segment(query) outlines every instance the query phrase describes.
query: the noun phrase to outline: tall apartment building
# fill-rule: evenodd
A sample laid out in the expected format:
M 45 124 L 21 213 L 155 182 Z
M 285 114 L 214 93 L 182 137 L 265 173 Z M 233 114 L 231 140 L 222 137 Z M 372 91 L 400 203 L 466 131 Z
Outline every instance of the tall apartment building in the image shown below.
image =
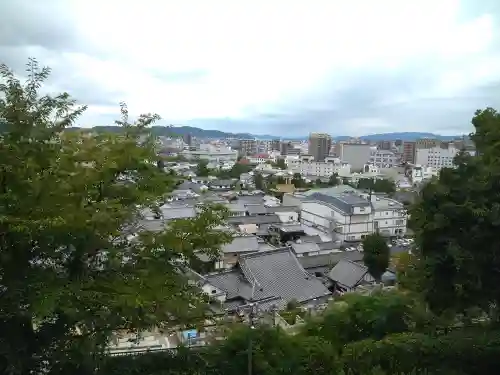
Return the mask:
M 270 143 L 270 150 L 273 151 L 280 151 L 280 140 L 271 140 Z
M 311 133 L 309 137 L 309 143 L 308 154 L 314 157 L 314 161 L 323 161 L 329 154 L 332 144 L 332 140 L 329 134 L 321 133 Z
M 390 151 L 392 148 L 393 142 L 391 141 L 380 141 L 378 142 L 377 143 L 377 148 L 380 150 L 385 150 Z
M 257 153 L 258 151 L 258 147 L 257 140 L 253 139 L 240 139 L 239 142 L 239 147 L 240 155 L 246 156 L 249 155 L 253 155 Z
M 402 161 L 411 164 L 415 164 L 415 160 L 416 142 L 412 141 L 404 141 L 403 144 L 402 157 Z
M 372 146 L 368 144 L 362 144 L 342 143 L 340 149 L 340 158 L 342 162 L 350 164 L 353 171 L 361 170 L 368 161 L 369 163 L 372 153 Z
M 183 135 L 183 139 L 184 143 L 188 145 L 188 146 L 192 146 L 192 135 L 189 133 L 187 133 Z

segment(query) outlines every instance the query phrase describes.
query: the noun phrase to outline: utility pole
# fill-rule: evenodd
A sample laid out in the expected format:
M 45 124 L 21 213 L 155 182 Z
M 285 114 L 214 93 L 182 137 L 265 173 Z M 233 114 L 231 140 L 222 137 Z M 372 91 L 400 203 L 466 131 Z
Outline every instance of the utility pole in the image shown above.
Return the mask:
M 247 305 L 240 308 L 240 312 L 243 313 L 248 312 L 248 322 L 251 332 L 255 327 L 255 320 L 259 312 L 258 303 L 251 303 Z M 249 338 L 247 354 L 247 365 L 248 363 L 247 374 L 249 375 L 253 375 L 253 341 L 252 332 L 249 333 Z

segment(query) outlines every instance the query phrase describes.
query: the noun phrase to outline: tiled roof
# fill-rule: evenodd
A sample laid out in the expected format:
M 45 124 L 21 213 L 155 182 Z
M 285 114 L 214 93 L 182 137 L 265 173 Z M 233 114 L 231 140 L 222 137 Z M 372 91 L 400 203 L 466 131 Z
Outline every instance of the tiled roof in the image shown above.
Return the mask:
M 300 239 L 302 243 L 314 243 L 319 244 L 323 242 L 320 236 L 318 235 L 316 235 L 308 236 L 307 235 L 300 238 Z
M 259 302 L 259 307 L 263 309 L 269 308 L 274 305 L 281 307 L 285 306 L 287 302 L 294 300 L 304 302 L 314 299 L 328 296 L 330 293 L 320 280 L 312 276 L 302 267 L 293 253 L 287 248 L 268 251 L 240 256 L 239 268 L 215 274 L 210 274 L 205 276 L 206 281 L 215 287 L 227 292 L 227 299 L 242 298 L 247 301 Z
M 267 212 L 266 207 L 263 205 L 247 205 L 246 208 L 247 212 L 251 215 L 253 215 L 266 214 Z
M 320 250 L 318 244 L 314 243 L 293 243 L 291 246 L 295 254 L 300 254 L 312 252 L 319 252 Z
M 236 225 L 243 224 L 267 224 L 280 223 L 280 218 L 276 215 L 260 215 L 258 216 L 240 216 L 230 217 L 227 219 L 228 223 Z
M 330 196 L 320 193 L 313 193 L 304 200 L 309 201 L 317 201 L 325 203 L 333 206 L 347 213 L 353 213 L 354 207 L 369 207 L 371 203 L 367 200 L 354 194 L 344 194 L 336 196 Z
M 271 213 L 270 214 L 278 212 L 296 212 L 300 211 L 300 208 L 297 206 L 273 206 L 269 207 L 266 207 L 267 213 Z
M 248 281 L 254 286 L 253 292 L 253 296 L 248 296 L 253 300 L 259 300 L 277 296 L 286 301 L 296 300 L 300 302 L 324 296 L 329 294 L 328 289 L 323 285 L 321 281 L 309 275 L 300 264 L 294 254 L 288 248 L 246 255 L 242 256 L 239 261 L 240 268 Z
M 259 249 L 258 237 L 254 236 L 239 236 L 233 238 L 233 241 L 222 246 L 222 251 L 225 253 L 238 253 L 247 252 L 258 251 Z
M 330 272 L 329 271 L 328 277 L 332 280 L 336 282 L 351 288 L 355 287 L 363 278 L 368 272 L 368 268 L 363 265 L 346 260 L 340 260 Z

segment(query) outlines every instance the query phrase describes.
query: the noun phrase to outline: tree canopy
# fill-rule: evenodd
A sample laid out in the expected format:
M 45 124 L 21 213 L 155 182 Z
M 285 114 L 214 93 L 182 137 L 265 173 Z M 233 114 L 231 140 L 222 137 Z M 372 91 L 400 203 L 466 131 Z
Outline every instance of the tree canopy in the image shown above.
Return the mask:
M 373 192 L 380 193 L 392 194 L 396 191 L 396 187 L 393 181 L 386 179 L 361 178 L 358 182 L 357 188 L 361 189 L 372 190 Z
M 412 223 L 416 236 L 416 255 L 421 278 L 419 285 L 426 301 L 433 310 L 440 312 L 451 310 L 456 311 L 463 311 L 471 307 L 479 307 L 486 311 L 497 311 L 500 303 L 500 293 L 498 287 L 500 280 L 500 258 L 498 254 L 500 240 L 497 234 L 500 228 L 500 114 L 491 107 L 476 112 L 472 120 L 475 130 L 471 137 L 476 146 L 477 156 L 471 156 L 464 151 L 455 158 L 455 168 L 443 168 L 438 177 L 426 184 L 421 191 L 418 201 L 410 211 Z M 498 320 L 497 312 L 492 318 Z
M 389 248 L 385 238 L 378 233 L 374 233 L 365 237 L 362 243 L 363 245 L 363 261 L 369 272 L 376 280 L 380 280 L 382 275 L 386 270 L 389 264 L 390 254 Z
M 50 73 L 49 68 L 41 68 L 35 60 L 30 60 L 27 67 L 27 82 L 22 82 L 4 64 L 0 68 L 0 116 L 6 128 L 0 139 L 0 302 L 0 372 L 12 374 L 82 371 L 85 367 L 94 368 L 92 360 L 104 349 L 112 332 L 119 329 L 132 330 L 182 323 L 196 313 L 199 317 L 206 305 L 197 288 L 189 284 L 183 270 L 196 251 L 206 251 L 217 257 L 218 246 L 227 239 L 214 229 L 225 218 L 225 212 L 217 208 L 202 210 L 195 219 L 155 232 L 142 231 L 138 225 L 145 207 L 157 211 L 174 185 L 172 178 L 157 167 L 158 158 L 154 140 L 147 133 L 147 127 L 160 117 L 153 114 L 140 115 L 136 121 L 131 122 L 125 105 L 121 104 L 121 118 L 117 123 L 124 131 L 115 133 L 83 134 L 79 132 L 64 132 L 85 111 L 66 93 L 53 96 L 42 94 L 43 83 Z

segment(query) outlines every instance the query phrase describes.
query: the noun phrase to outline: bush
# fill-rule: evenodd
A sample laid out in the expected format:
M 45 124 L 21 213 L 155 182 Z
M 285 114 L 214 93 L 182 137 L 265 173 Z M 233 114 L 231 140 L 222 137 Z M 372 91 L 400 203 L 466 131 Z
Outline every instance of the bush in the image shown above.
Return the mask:
M 481 375 L 490 373 L 500 366 L 500 332 L 490 332 L 470 329 L 454 332 L 447 335 L 435 337 L 417 333 L 406 333 L 390 335 L 379 341 L 369 339 L 350 344 L 343 351 L 342 359 L 344 371 L 354 374 L 365 374 L 372 369 L 378 367 L 385 372 L 393 374 L 400 373 L 410 373 L 414 371 L 431 371 L 435 373 L 458 373 L 472 375 Z

